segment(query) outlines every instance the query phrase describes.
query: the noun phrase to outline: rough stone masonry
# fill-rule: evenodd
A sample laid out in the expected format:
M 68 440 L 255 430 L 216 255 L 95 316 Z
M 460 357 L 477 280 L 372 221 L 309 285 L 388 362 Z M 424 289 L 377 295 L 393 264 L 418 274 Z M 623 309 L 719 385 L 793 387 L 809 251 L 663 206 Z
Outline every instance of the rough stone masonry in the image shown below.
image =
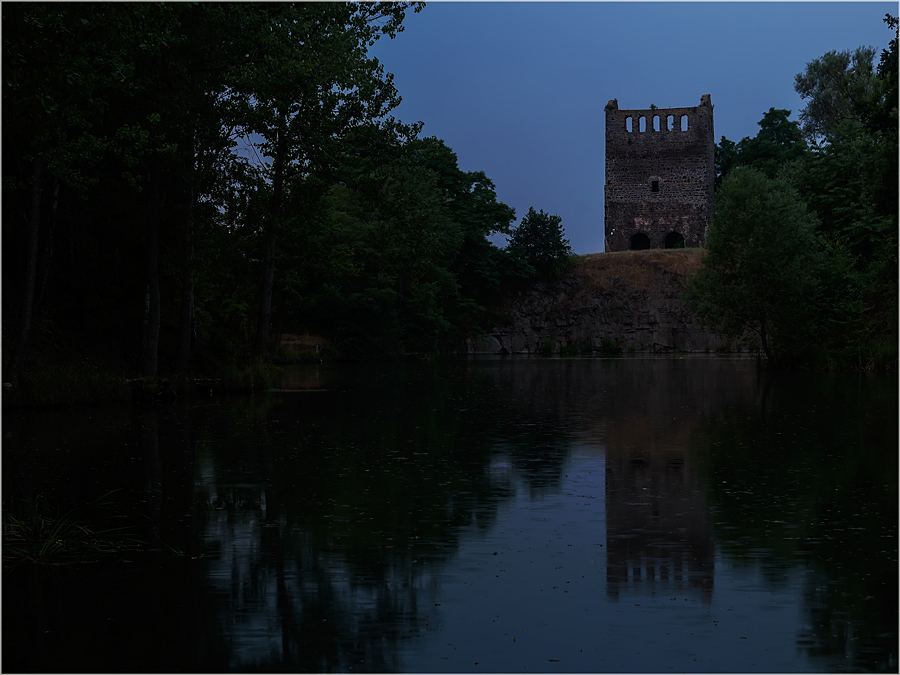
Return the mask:
M 581 256 L 575 266 L 559 279 L 551 282 L 540 282 L 509 296 L 497 310 L 505 320 L 486 335 L 468 340 L 464 350 L 470 354 L 561 354 L 565 353 L 594 354 L 617 350 L 640 353 L 668 353 L 683 352 L 706 353 L 755 351 L 749 339 L 729 340 L 702 326 L 683 298 L 687 282 L 701 266 L 701 251 L 688 249 L 677 251 L 650 250 L 637 252 L 603 253 Z
M 714 153 L 713 107 L 709 95 L 704 94 L 698 107 L 619 110 L 616 98 L 606 105 L 606 174 L 604 215 L 606 251 L 618 251 L 663 248 L 698 247 L 703 244 L 712 213 L 715 174 Z

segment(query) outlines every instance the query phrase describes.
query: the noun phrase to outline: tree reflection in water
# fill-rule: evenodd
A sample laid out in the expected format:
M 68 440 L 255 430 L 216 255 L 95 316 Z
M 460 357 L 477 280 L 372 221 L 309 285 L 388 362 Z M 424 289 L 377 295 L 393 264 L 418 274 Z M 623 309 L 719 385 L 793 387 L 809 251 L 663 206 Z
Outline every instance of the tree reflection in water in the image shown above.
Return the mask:
M 857 374 L 844 376 L 792 373 L 763 375 L 758 381 L 752 406 L 725 407 L 698 429 L 695 441 L 707 475 L 709 506 L 715 520 L 718 544 L 732 564 L 759 567 L 770 587 L 785 586 L 797 571 L 801 572 L 805 619 L 797 634 L 796 647 L 817 663 L 831 664 L 837 654 L 843 667 L 876 671 L 897 670 L 896 620 L 898 589 L 897 557 L 898 441 L 896 378 Z
M 251 414 L 236 413 L 195 420 L 195 429 L 216 431 L 208 440 L 199 435 L 197 494 L 203 508 L 202 549 L 207 552 L 207 579 L 227 614 L 219 617 L 223 636 L 231 646 L 232 667 L 380 672 L 400 670 L 398 643 L 439 628 L 438 592 L 441 569 L 457 550 L 462 528 L 489 528 L 500 504 L 516 493 L 508 472 L 496 472 L 499 458 L 507 455 L 500 446 L 516 449 L 506 460 L 532 489 L 557 481 L 569 447 L 560 420 L 544 418 L 522 426 L 513 437 L 496 425 L 498 407 L 509 405 L 489 375 L 451 368 L 439 379 L 421 369 L 373 369 L 368 378 L 354 380 L 352 387 L 336 380 L 327 392 L 291 393 L 258 401 Z

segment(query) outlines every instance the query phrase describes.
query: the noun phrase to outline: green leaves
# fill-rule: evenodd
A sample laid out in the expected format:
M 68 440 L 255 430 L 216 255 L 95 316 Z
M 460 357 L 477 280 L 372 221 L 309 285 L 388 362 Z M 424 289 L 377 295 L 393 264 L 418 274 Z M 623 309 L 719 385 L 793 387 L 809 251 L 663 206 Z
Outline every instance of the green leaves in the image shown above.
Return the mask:
M 897 20 L 889 14 L 884 21 L 895 35 L 875 68 L 876 49 L 865 47 L 841 52 L 831 51 L 812 61 L 795 78 L 795 89 L 806 101 L 799 115 L 802 126 L 789 120 L 789 110 L 770 109 L 760 122 L 760 133 L 736 144 L 723 137 L 716 149 L 717 185 L 716 220 L 721 224 L 710 231 L 708 263 L 693 290 L 707 320 L 736 336 L 749 329 L 764 335 L 763 342 L 771 342 L 772 359 L 791 353 L 799 359 L 803 343 L 822 348 L 845 366 L 863 361 L 862 350 L 869 349 L 878 354 L 888 353 L 881 345 L 889 345 L 896 366 L 897 317 L 898 140 L 897 129 Z M 745 175 L 725 195 L 725 186 L 738 167 L 751 167 L 796 189 L 810 211 L 818 216 L 817 235 L 821 261 L 816 265 L 795 255 L 786 244 L 803 231 L 793 225 L 783 230 L 777 217 L 766 223 L 765 212 L 776 208 L 775 189 Z M 813 283 L 801 283 L 798 288 L 810 290 L 818 285 L 818 300 L 794 307 L 779 295 L 767 295 L 761 279 L 773 288 L 792 287 L 785 277 L 773 276 L 772 266 L 784 266 L 778 273 L 795 274 L 816 269 Z M 757 233 L 753 240 L 746 238 L 749 231 Z M 784 222 L 798 221 L 795 213 Z M 772 257 L 768 265 L 761 251 Z
M 873 64 L 876 50 L 870 47 L 860 47 L 852 51 L 831 51 L 808 63 L 804 72 L 796 75 L 794 88 L 803 99 L 807 99 L 807 104 L 800 114 L 804 132 L 810 138 L 827 137 L 836 125 L 844 121 L 851 120 L 862 123 L 865 104 L 873 94 L 876 76 Z
M 808 154 L 809 150 L 798 123 L 788 119 L 791 114 L 790 110 L 770 108 L 759 122 L 760 130 L 756 137 L 746 137 L 736 144 L 723 136 L 720 143 L 716 147 L 716 188 L 720 186 L 723 180 L 732 169 L 739 166 L 752 167 L 760 171 L 770 178 L 775 178 L 786 164 L 803 160 Z
M 705 323 L 732 337 L 741 338 L 748 332 L 755 333 L 770 361 L 781 364 L 805 360 L 817 337 L 822 257 L 820 240 L 815 232 L 816 220 L 807 210 L 796 191 L 783 181 L 770 179 L 755 169 L 737 168 L 726 178 L 717 196 L 714 219 L 708 234 L 703 266 L 691 283 L 689 300 Z
M 247 102 L 246 130 L 261 135 L 265 141 L 259 147 L 269 156 L 274 156 L 277 134 L 285 135 L 288 143 L 287 154 L 301 166 L 329 167 L 337 150 L 334 144 L 359 125 L 377 123 L 400 102 L 391 77 L 376 60 L 367 55 L 366 46 L 383 34 L 394 36 L 407 9 L 408 3 L 360 4 L 330 3 L 280 3 L 242 7 L 248 56 L 245 62 L 229 70 L 228 79 L 235 94 Z
M 178 322 L 178 365 L 191 344 L 207 358 L 196 363 L 241 361 L 256 325 L 255 354 L 266 353 L 268 329 L 326 334 L 353 356 L 396 356 L 458 347 L 465 337 L 490 329 L 489 305 L 497 300 L 504 280 L 529 265 L 495 246 L 487 237 L 509 233 L 516 212 L 498 200 L 494 183 L 481 171 L 461 171 L 455 153 L 438 138 L 419 138 L 421 123 L 405 124 L 389 116 L 400 100 L 393 78 L 367 50 L 376 40 L 400 33 L 405 13 L 422 9 L 422 3 L 125 3 L 118 5 L 16 3 L 4 5 L 4 109 L 10 159 L 4 166 L 6 240 L 18 261 L 28 249 L 36 254 L 7 268 L 13 294 L 34 286 L 59 323 L 103 335 L 123 361 L 173 350 L 163 343 Z
M 821 141 L 805 163 L 795 169 L 791 178 L 822 222 L 822 232 L 836 245 L 845 249 L 862 284 L 862 322 L 868 341 L 892 344 L 896 358 L 897 322 L 898 137 L 897 114 L 897 19 L 886 14 L 885 22 L 894 35 L 888 48 L 882 51 L 879 65 L 875 67 L 875 49 L 862 47 L 852 51 L 831 52 L 809 63 L 805 71 L 797 75 L 795 88 L 807 101 L 801 114 L 805 132 Z
M 530 266 L 537 277 L 544 279 L 558 276 L 566 267 L 568 259 L 572 252 L 568 240 L 563 238 L 563 230 L 560 216 L 547 214 L 542 210 L 536 211 L 531 206 L 528 212 L 522 219 L 521 223 L 513 230 L 509 240 L 509 254 Z

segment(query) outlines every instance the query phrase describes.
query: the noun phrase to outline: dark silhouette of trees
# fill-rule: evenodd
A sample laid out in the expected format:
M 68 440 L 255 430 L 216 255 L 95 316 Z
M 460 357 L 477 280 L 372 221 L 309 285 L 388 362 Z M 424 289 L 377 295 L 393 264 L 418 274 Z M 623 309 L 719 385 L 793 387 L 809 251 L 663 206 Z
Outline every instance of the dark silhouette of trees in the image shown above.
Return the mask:
M 795 79 L 795 89 L 806 102 L 797 122 L 789 120 L 790 111 L 771 109 L 762 118 L 758 135 L 735 143 L 724 137 L 716 147 L 717 202 L 737 167 L 749 168 L 790 185 L 817 220 L 815 245 L 823 255 L 819 278 L 821 304 L 802 331 L 807 337 L 808 358 L 817 350 L 833 363 L 866 368 L 897 367 L 898 187 L 897 82 L 897 18 L 887 15 L 884 21 L 895 34 L 876 64 L 877 50 L 867 47 L 842 52 L 832 51 L 810 62 Z M 750 299 L 736 293 L 726 303 L 743 312 Z M 765 243 L 776 251 L 780 227 L 770 231 L 759 229 L 772 240 Z M 818 326 L 815 338 L 805 327 Z M 720 266 L 714 255 L 707 262 Z
M 395 356 L 455 349 L 466 337 L 490 329 L 490 306 L 522 263 L 487 238 L 509 233 L 515 211 L 497 199 L 494 185 L 484 173 L 460 171 L 454 152 L 437 138 L 419 138 L 421 123 L 405 124 L 389 116 L 400 100 L 391 76 L 368 51 L 377 39 L 401 33 L 406 12 L 421 10 L 422 3 L 153 4 L 4 4 L 3 230 L 4 264 L 4 381 L 16 385 L 23 369 L 63 367 L 70 352 L 82 354 L 100 367 L 153 381 L 160 375 L 182 381 L 190 371 L 263 370 L 281 333 L 318 331 L 350 356 Z

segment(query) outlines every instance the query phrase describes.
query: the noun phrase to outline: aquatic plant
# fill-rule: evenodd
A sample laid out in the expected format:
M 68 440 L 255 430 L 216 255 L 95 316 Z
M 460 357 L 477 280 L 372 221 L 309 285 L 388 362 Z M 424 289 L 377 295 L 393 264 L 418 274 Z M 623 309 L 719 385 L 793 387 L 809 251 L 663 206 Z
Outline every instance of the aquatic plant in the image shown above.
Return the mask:
M 108 500 L 113 491 L 92 502 L 57 516 L 51 515 L 51 510 L 40 496 L 30 500 L 18 499 L 5 505 L 3 511 L 3 561 L 5 566 L 15 566 L 22 563 L 31 563 L 55 565 L 91 562 L 104 555 L 139 550 L 143 547 L 143 542 L 134 537 L 131 528 L 126 526 L 115 526 L 115 521 L 126 516 L 103 515 L 102 510 L 112 503 Z

